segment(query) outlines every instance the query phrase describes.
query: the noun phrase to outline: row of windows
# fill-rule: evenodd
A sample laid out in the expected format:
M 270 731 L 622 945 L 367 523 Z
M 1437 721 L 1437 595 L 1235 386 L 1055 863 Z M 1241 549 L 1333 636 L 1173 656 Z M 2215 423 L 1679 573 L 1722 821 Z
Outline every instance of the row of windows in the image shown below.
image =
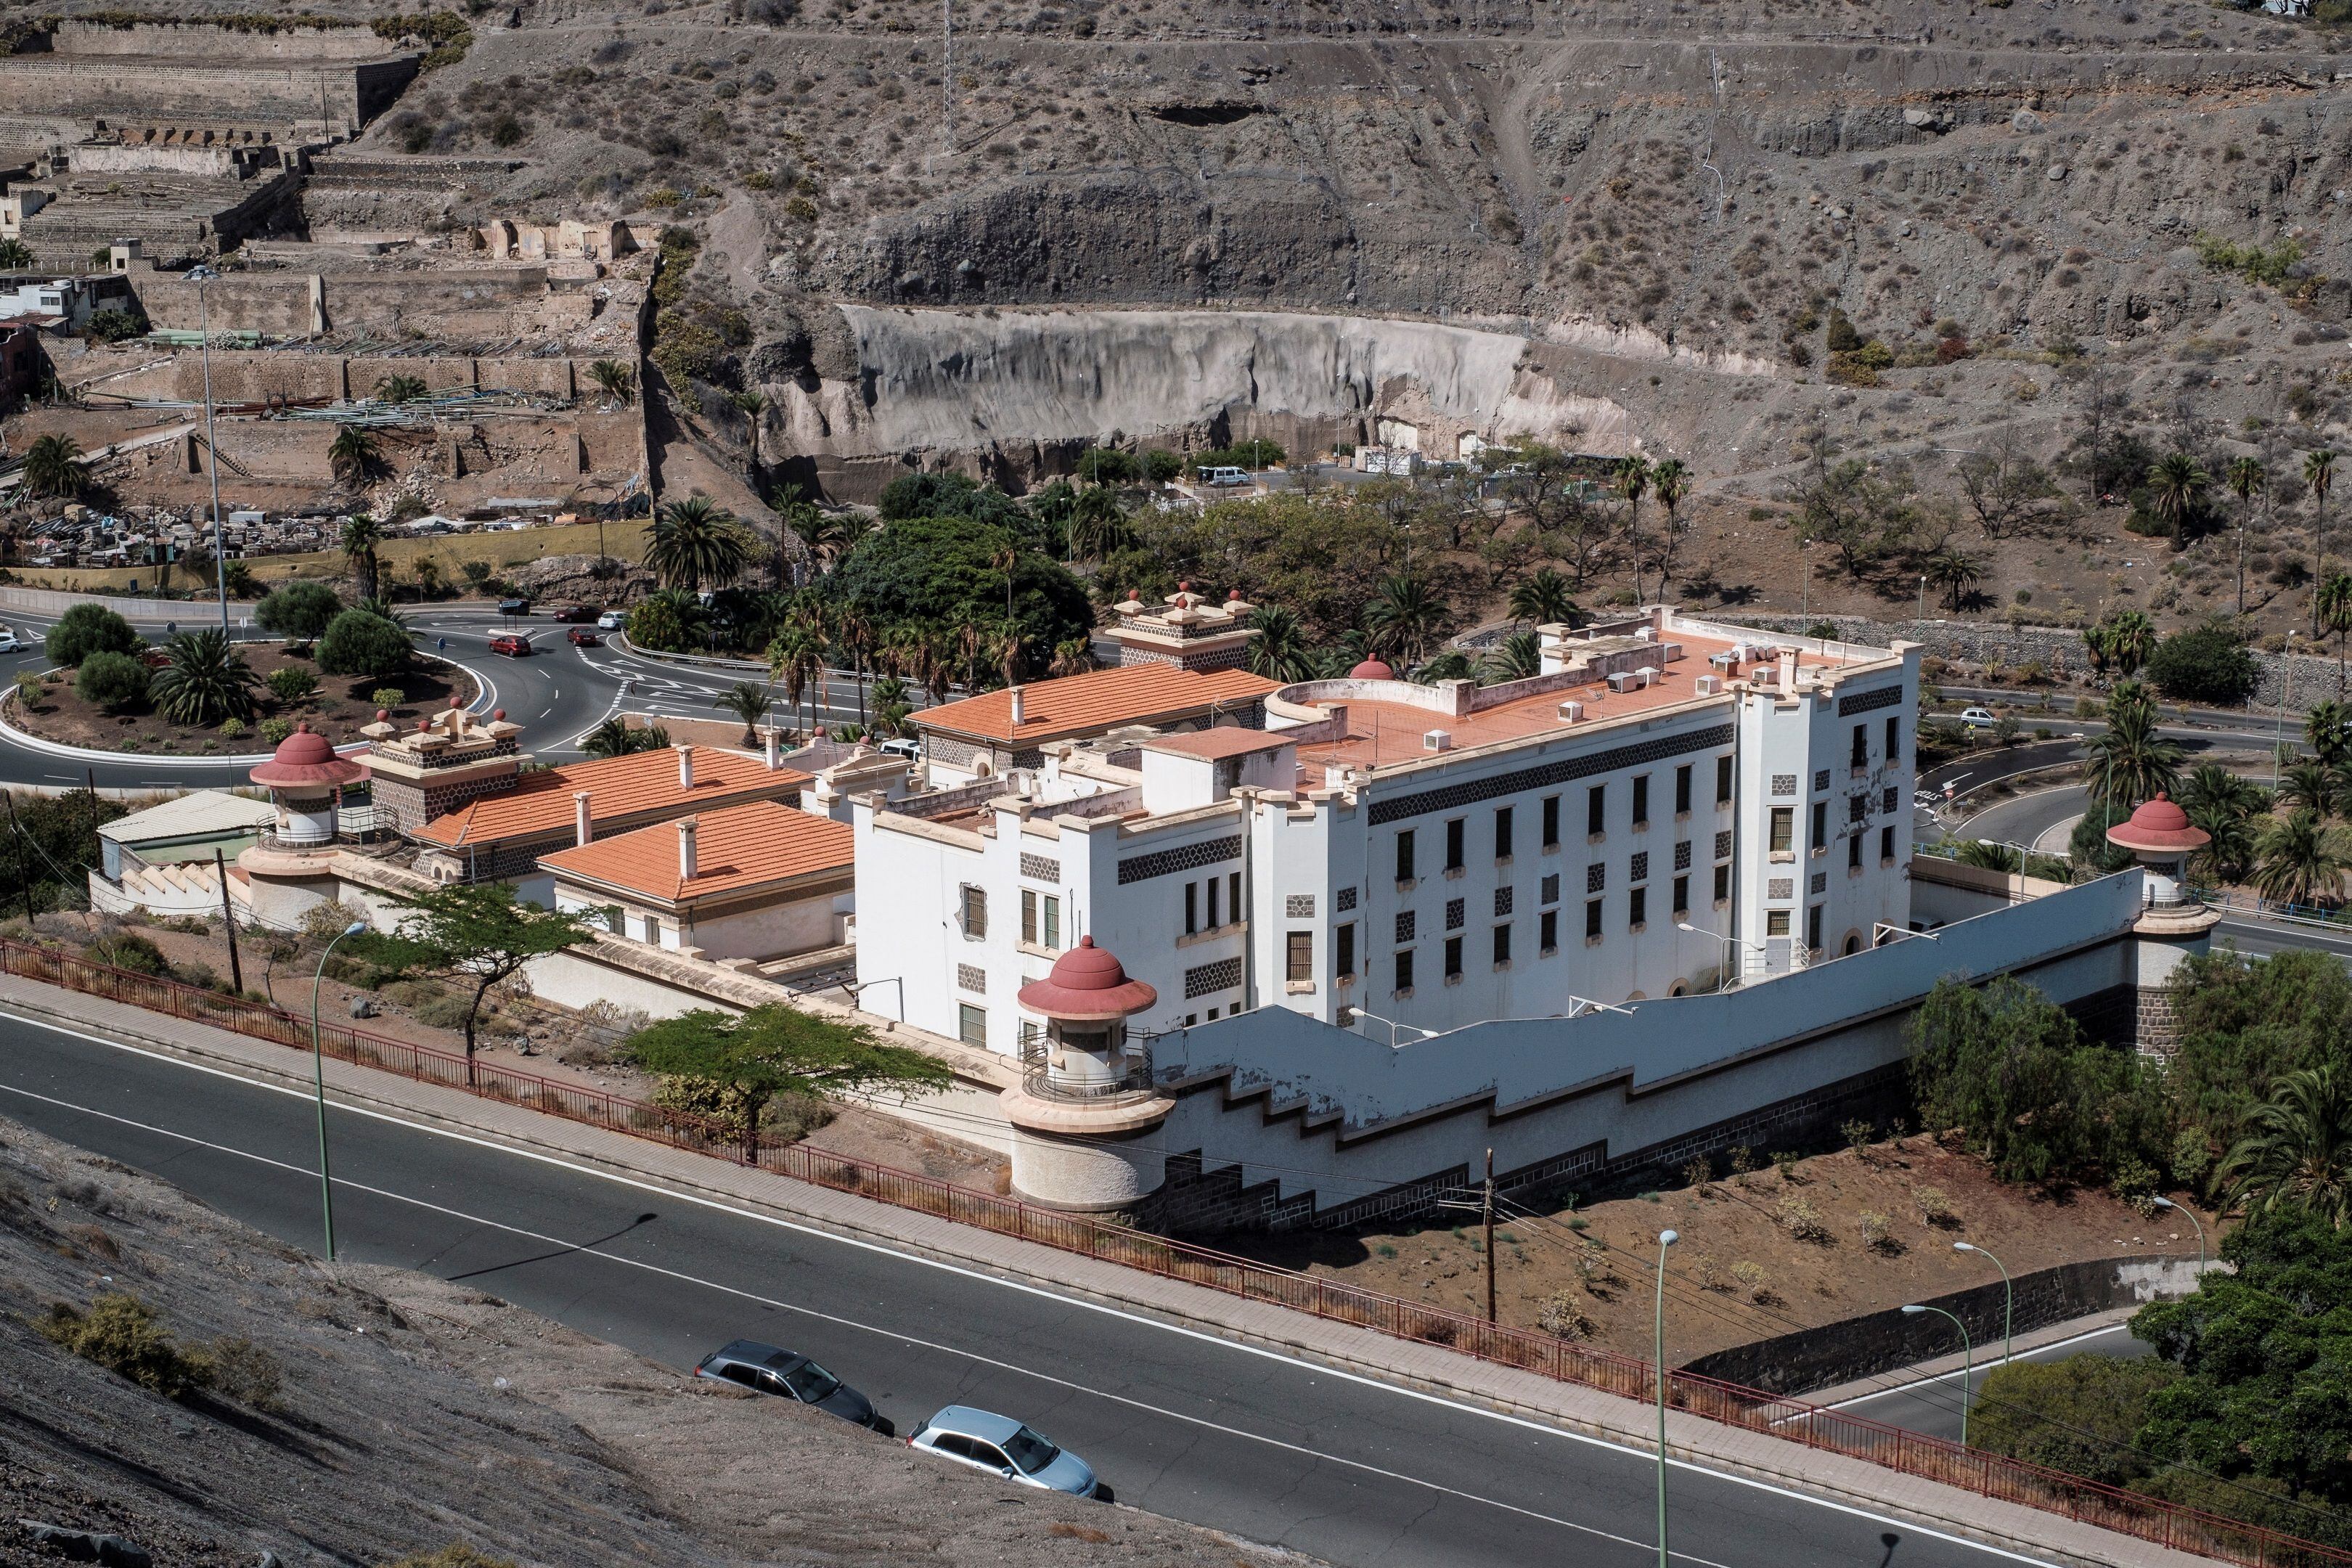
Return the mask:
M 1185 883 L 1182 891 L 1183 911 L 1182 932 L 1187 935 L 1240 921 L 1244 918 L 1242 873 L 1235 871 L 1221 876 L 1213 876 L 1199 883 Z M 1222 915 L 1220 899 L 1223 893 Z
M 1495 859 L 1509 859 L 1515 852 L 1516 808 L 1506 805 L 1493 812 L 1490 843 Z M 1466 864 L 1469 819 L 1459 816 L 1444 823 L 1444 870 L 1461 870 Z M 1555 849 L 1560 842 L 1562 796 L 1556 795 L 1544 797 L 1539 804 L 1541 848 Z M 1402 829 L 1396 836 L 1395 877 L 1401 882 L 1417 879 L 1417 829 Z M 1606 782 L 1586 788 L 1587 834 L 1604 833 L 1610 786 Z M 1646 826 L 1650 816 L 1652 775 L 1644 773 L 1630 780 L 1633 825 L 1637 828 Z M 1674 770 L 1674 810 L 1679 816 L 1693 810 L 1695 764 L 1685 763 Z M 1717 758 L 1716 801 L 1720 806 L 1732 801 L 1733 759 L 1727 754 Z

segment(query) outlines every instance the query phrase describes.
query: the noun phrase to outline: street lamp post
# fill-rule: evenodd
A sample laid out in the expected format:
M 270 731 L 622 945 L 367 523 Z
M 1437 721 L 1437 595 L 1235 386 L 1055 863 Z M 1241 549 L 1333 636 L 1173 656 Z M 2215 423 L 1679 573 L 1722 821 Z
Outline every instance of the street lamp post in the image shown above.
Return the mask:
M 1963 1405 L 1960 1439 L 1963 1448 L 1968 1447 L 1968 1426 L 1972 1378 L 1972 1348 L 1965 1326 L 1957 1316 L 1942 1309 L 1915 1304 L 1906 1304 L 1900 1310 L 1906 1315 L 1932 1313 L 1945 1317 L 1953 1323 L 1962 1338 L 1964 1353 L 1963 1382 Z
M 1350 1006 L 1341 1009 L 1340 1024 L 1344 1028 L 1358 1019 L 1367 1019 L 1388 1026 L 1391 1048 L 1397 1046 L 1396 1035 L 1399 1029 L 1411 1029 L 1425 1038 L 1433 1037 L 1437 1032 L 1422 1026 L 1405 1024 L 1373 1014 L 1360 1007 Z
M 1659 1233 L 1654 1323 L 1654 1354 L 1658 1393 L 1657 1511 L 1658 1568 L 1669 1568 L 1667 1519 L 1667 1436 L 1666 1426 L 1670 1376 L 1664 1354 L 1663 1328 L 1663 1286 L 1666 1249 L 1679 1240 L 1678 1233 L 1671 1228 Z
M 1711 937 L 1723 945 L 1719 953 L 1717 991 L 1731 989 L 1737 975 L 1727 979 L 1722 972 L 1730 968 L 1729 948 L 1735 944 L 1752 951 L 1762 952 L 1769 951 L 1765 944 L 1747 941 L 1730 933 L 1710 931 L 1685 921 L 1678 921 L 1675 928 L 1680 931 Z
M 332 1218 L 329 1149 L 323 1083 L 323 1061 L 320 1018 L 320 993 L 325 963 L 337 944 L 346 938 L 368 929 L 366 921 L 353 921 L 333 938 L 323 951 L 314 975 L 312 1017 L 314 1075 L 326 1258 L 333 1262 L 336 1253 Z
M 225 574 L 225 541 L 218 485 L 219 458 L 216 443 L 214 403 L 209 367 L 208 314 L 205 285 L 218 279 L 219 274 L 210 266 L 198 265 L 184 276 L 197 287 L 200 316 L 200 357 L 202 362 L 205 422 L 206 458 L 210 481 L 210 504 L 215 540 L 216 580 L 224 638 L 231 635 Z
M 2198 1236 L 2200 1251 L 2199 1265 L 2199 1275 L 2205 1271 L 2207 1253 L 2205 1235 L 2194 1211 L 2160 1195 L 2151 1195 L 2151 1202 L 2158 1207 L 2175 1211 L 2188 1217 Z
M 2003 1363 L 2011 1359 L 2011 1345 L 2013 1324 L 2013 1289 L 2009 1272 L 2000 1259 L 1987 1249 L 1968 1241 L 1956 1241 L 1953 1245 L 1956 1251 L 1981 1255 L 1993 1262 L 2004 1279 L 2004 1315 Z

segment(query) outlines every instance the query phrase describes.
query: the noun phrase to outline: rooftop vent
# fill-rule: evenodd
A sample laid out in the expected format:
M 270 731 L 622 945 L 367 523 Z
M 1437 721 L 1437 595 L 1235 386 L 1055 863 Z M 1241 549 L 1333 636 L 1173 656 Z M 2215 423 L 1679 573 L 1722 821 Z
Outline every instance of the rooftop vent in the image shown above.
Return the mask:
M 1559 717 L 1563 723 L 1574 723 L 1581 721 L 1585 715 L 1585 706 L 1582 702 L 1571 700 L 1563 701 L 1559 705 Z
M 1452 749 L 1453 742 L 1450 732 L 1443 730 L 1433 730 L 1425 732 L 1423 737 L 1423 751 L 1431 752 L 1441 752 Z
M 1723 691 L 1725 683 L 1722 678 L 1715 675 L 1698 677 L 1694 683 L 1696 693 L 1700 696 L 1711 696 L 1719 694 Z
M 1624 692 L 1637 689 L 1644 683 L 1641 673 L 1633 671 L 1622 671 L 1607 676 L 1607 686 L 1612 692 Z

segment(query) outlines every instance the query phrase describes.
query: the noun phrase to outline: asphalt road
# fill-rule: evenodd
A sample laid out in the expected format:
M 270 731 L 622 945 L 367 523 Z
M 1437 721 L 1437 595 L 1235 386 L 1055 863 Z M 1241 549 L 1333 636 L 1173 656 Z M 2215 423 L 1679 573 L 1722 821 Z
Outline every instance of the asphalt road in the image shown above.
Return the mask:
M 345 1258 L 426 1270 L 483 1289 L 682 1369 L 730 1337 L 751 1336 L 804 1351 L 868 1394 L 902 1431 L 945 1403 L 970 1403 L 1019 1416 L 1090 1461 L 1123 1502 L 1351 1564 L 1491 1565 L 1559 1561 L 1636 1568 L 1654 1561 L 1654 1466 L 1639 1454 L 824 1235 L 347 1110 L 331 1110 L 339 1244 Z M 320 1232 L 312 1110 L 306 1100 L 0 1015 L 0 1113 L 173 1181 L 223 1211 L 296 1245 L 316 1249 Z M 1679 1465 L 1671 1474 L 1672 1540 L 1677 1560 L 1719 1568 L 1937 1568 L 2035 1560 Z
M 1964 1380 L 1973 1398 L 1987 1376 L 2003 1363 L 1998 1342 L 1975 1347 L 1979 1356 L 1973 1365 L 1930 1377 L 1895 1382 L 1880 1392 L 1843 1400 L 1832 1406 L 1907 1429 L 1957 1440 L 1960 1435 L 1960 1393 Z M 2020 1351 L 2013 1359 L 2018 1363 L 2049 1363 L 2088 1352 L 2131 1360 L 2152 1353 L 2152 1347 L 2132 1336 L 2126 1325 L 2116 1323 L 2030 1351 Z

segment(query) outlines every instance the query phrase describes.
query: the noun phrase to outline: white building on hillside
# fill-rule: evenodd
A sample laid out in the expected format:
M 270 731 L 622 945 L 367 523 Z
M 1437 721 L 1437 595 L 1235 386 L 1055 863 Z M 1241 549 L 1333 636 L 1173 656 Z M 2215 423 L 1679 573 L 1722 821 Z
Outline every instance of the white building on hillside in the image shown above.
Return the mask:
M 1265 724 L 1139 735 L 1147 713 L 1090 712 L 1097 738 L 1041 747 L 1037 763 L 902 799 L 860 798 L 855 811 L 859 981 L 903 989 L 907 1022 L 1009 1054 L 1037 1031 L 1015 994 L 1086 934 L 1158 995 L 1130 1026 L 1143 1037 L 1258 1007 L 1281 1006 L 1384 1038 L 1716 987 L 1726 966 L 1754 978 L 1868 946 L 1880 927 L 1906 925 L 1916 653 L 1780 638 L 1658 610 L 1581 631 L 1545 626 L 1541 674 L 1494 686 L 1404 683 L 1373 662 L 1341 679 L 1281 687 L 1253 705 Z M 1024 712 L 1055 707 L 1056 681 L 1026 688 Z

